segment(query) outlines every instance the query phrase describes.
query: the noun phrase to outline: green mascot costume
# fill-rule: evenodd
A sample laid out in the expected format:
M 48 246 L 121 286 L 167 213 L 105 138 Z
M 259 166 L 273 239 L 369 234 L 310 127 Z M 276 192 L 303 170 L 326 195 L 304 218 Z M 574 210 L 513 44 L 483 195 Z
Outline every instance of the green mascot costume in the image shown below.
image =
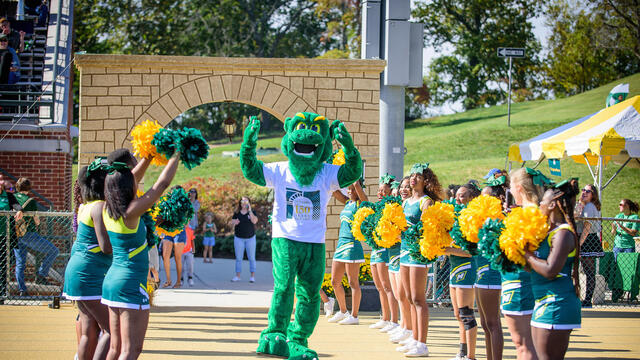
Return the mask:
M 294 359 L 313 359 L 318 357 L 316 352 L 308 348 L 307 340 L 313 331 L 319 316 L 320 299 L 319 294 L 325 270 L 325 238 L 327 205 L 333 191 L 348 186 L 360 178 L 362 170 L 361 157 L 344 125 L 336 119 L 331 125 L 323 116 L 313 113 L 303 112 L 285 120 L 284 127 L 286 133 L 282 139 L 281 148 L 289 161 L 265 164 L 256 158 L 256 144 L 261 123 L 253 116 L 245 131 L 240 154 L 241 167 L 245 177 L 256 184 L 274 188 L 274 201 L 272 219 L 272 251 L 274 291 L 268 317 L 268 326 L 260 335 L 257 352 Z M 326 164 L 326 160 L 332 155 L 332 139 L 336 140 L 342 145 L 345 156 L 345 164 L 341 166 Z M 295 318 L 290 322 L 294 301 L 294 292 L 297 299 Z

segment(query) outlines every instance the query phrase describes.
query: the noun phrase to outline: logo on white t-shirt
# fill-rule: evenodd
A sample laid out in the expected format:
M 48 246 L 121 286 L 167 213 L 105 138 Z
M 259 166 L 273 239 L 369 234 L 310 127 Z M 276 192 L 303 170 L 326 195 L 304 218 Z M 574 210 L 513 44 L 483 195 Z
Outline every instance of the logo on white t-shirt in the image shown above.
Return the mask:
M 320 216 L 320 191 L 302 191 L 286 187 L 287 208 L 287 219 L 292 219 L 304 221 L 309 220 L 319 220 Z

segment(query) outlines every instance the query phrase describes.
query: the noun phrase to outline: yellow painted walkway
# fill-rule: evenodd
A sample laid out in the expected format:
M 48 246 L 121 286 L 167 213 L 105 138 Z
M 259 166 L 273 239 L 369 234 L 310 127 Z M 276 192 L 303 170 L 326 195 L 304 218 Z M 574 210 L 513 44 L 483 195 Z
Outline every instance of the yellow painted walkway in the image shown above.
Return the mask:
M 163 307 L 153 308 L 141 359 L 256 359 L 255 350 L 259 333 L 266 325 L 266 309 L 210 308 L 179 308 Z M 0 359 L 25 359 L 29 360 L 46 359 L 72 359 L 75 352 L 76 339 L 74 323 L 76 312 L 72 305 L 63 305 L 61 310 L 52 310 L 44 306 L 0 306 Z M 583 312 L 583 328 L 573 332 L 567 359 L 640 359 L 640 311 L 589 310 Z M 319 321 L 315 331 L 310 340 L 310 346 L 318 351 L 322 358 L 355 360 L 360 359 L 404 359 L 403 355 L 394 351 L 395 346 L 389 342 L 384 334 L 368 329 L 368 325 L 377 320 L 374 314 L 361 314 L 361 324 L 357 326 L 343 326 L 327 323 L 323 316 Z M 457 328 L 451 311 L 447 309 L 433 309 L 431 316 L 428 344 L 431 354 L 430 359 L 448 359 L 457 352 Z M 505 339 L 505 359 L 515 358 L 513 346 L 507 335 Z M 478 342 L 478 359 L 484 359 L 484 339 L 480 330 Z

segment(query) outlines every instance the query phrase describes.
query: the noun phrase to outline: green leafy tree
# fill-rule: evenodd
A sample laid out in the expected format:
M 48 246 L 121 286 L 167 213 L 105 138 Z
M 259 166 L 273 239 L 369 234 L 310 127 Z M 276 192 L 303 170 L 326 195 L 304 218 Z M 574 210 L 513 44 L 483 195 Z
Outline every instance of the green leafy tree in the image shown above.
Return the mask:
M 618 0 L 588 0 L 593 10 L 595 30 L 595 43 L 597 48 L 605 49 L 612 53 L 615 58 L 613 62 L 615 70 L 621 76 L 631 75 L 640 71 L 640 1 Z
M 540 0 L 462 0 L 454 2 L 449 0 L 434 0 L 420 3 L 413 12 L 413 17 L 425 24 L 425 42 L 439 50 L 453 48 L 452 54 L 438 57 L 431 62 L 428 80 L 432 102 L 437 105 L 462 100 L 464 107 L 470 109 L 486 105 L 492 105 L 506 100 L 506 92 L 508 76 L 508 62 L 497 56 L 497 47 L 524 47 L 526 52 L 526 58 L 513 61 L 512 89 L 532 89 L 527 98 L 533 98 L 540 95 L 540 61 L 538 56 L 541 46 L 535 38 L 530 20 L 541 11 Z

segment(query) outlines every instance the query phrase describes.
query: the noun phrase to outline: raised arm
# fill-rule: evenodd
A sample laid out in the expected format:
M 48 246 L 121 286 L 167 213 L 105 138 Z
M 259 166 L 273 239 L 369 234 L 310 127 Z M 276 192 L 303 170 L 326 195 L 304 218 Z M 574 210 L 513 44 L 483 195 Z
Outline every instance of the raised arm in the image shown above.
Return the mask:
M 254 116 L 252 116 L 247 127 L 245 129 L 243 141 L 240 151 L 240 165 L 244 176 L 250 181 L 261 186 L 265 186 L 266 184 L 263 171 L 263 162 L 258 160 L 256 154 L 256 150 L 258 135 L 260 128 L 260 121 Z
M 570 231 L 562 229 L 555 234 L 552 240 L 552 244 L 548 258 L 545 260 L 536 257 L 535 254 L 529 251 L 525 252 L 524 257 L 533 270 L 547 279 L 552 279 L 556 277 L 566 262 L 569 253 L 575 249 L 575 235 Z
M 339 202 L 343 204 L 345 204 L 349 199 L 348 197 L 343 194 L 341 190 L 335 190 L 332 194 L 333 197 Z
M 171 158 L 165 167 L 154 185 L 141 197 L 134 199 L 129 206 L 126 213 L 126 219 L 136 218 L 136 220 L 160 198 L 166 188 L 168 188 L 176 173 L 179 160 L 179 154 L 177 151 Z
M 98 242 L 100 248 L 103 253 L 108 254 L 112 254 L 112 248 L 108 234 L 105 226 L 103 221 L 102 214 L 104 206 L 104 202 L 99 202 L 92 207 L 90 215 L 93 221 L 94 227 Z
M 359 181 L 357 181 L 354 183 L 354 187 L 356 191 L 356 195 L 357 194 L 360 201 L 368 201 L 368 198 L 361 185 Z
M 446 248 L 445 249 L 445 254 L 448 255 L 452 255 L 461 257 L 465 257 L 469 258 L 471 257 L 470 253 L 467 252 L 459 248 L 452 247 L 448 247 Z
M 362 162 L 360 154 L 354 145 L 353 140 L 343 123 L 340 122 L 336 120 L 332 125 L 334 138 L 342 145 L 345 156 L 345 163 L 340 168 L 338 172 L 338 180 L 340 188 L 345 188 L 357 181 L 360 177 L 362 173 Z
M 152 160 L 152 157 L 148 157 L 146 158 L 142 158 L 138 163 L 132 170 L 132 174 L 134 175 L 135 180 L 137 184 L 141 182 L 147 169 L 150 164 Z

